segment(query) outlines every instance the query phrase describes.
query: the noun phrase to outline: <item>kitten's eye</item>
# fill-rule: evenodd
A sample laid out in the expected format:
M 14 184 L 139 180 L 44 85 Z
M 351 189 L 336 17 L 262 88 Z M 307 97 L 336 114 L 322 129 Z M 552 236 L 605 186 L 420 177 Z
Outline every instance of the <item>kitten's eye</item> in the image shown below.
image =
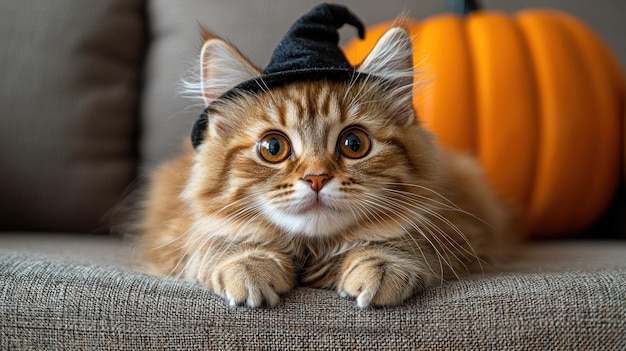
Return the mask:
M 369 136 L 363 129 L 352 127 L 343 131 L 339 138 L 337 148 L 339 153 L 347 158 L 358 159 L 366 156 L 369 152 L 371 148 L 371 141 Z
M 278 163 L 287 159 L 291 154 L 291 148 L 289 140 L 282 133 L 276 132 L 271 132 L 266 134 L 265 134 L 257 144 L 257 152 L 261 158 L 270 163 Z

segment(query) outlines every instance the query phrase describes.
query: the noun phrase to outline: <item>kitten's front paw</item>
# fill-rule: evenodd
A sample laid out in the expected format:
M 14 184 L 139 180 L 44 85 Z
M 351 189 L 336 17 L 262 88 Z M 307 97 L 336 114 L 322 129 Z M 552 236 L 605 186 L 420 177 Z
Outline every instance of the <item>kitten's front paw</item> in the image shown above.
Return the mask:
M 372 305 L 383 306 L 398 305 L 410 297 L 423 287 L 423 280 L 419 278 L 416 265 L 407 259 L 396 257 L 378 252 L 363 252 L 346 259 L 342 265 L 340 279 L 337 289 L 342 297 L 356 297 L 358 307 L 366 308 Z
M 279 295 L 288 292 L 294 284 L 295 279 L 291 271 L 283 260 L 270 253 L 256 252 L 252 251 L 236 255 L 222 262 L 215 268 L 210 276 L 209 287 L 228 301 L 231 306 L 245 305 L 252 308 L 257 308 L 264 304 L 271 307 L 276 305 L 279 301 Z

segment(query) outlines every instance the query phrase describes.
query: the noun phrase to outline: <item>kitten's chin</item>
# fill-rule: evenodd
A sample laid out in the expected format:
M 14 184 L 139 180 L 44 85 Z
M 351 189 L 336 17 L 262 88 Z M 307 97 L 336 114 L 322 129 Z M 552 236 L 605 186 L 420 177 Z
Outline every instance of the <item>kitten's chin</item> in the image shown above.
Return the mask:
M 326 207 L 309 208 L 296 214 L 273 211 L 267 214 L 270 220 L 277 226 L 292 235 L 299 236 L 322 237 L 328 237 L 336 235 L 350 227 L 354 222 L 354 218 L 342 212 Z

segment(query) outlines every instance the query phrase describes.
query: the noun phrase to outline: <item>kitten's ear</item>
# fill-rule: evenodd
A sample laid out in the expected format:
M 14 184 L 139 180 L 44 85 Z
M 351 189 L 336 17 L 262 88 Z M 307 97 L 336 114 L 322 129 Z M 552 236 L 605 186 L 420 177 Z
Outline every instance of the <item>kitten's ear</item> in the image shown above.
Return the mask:
M 375 46 L 359 67 L 358 71 L 381 77 L 385 79 L 390 83 L 397 105 L 399 122 L 403 124 L 412 124 L 415 120 L 415 112 L 412 105 L 413 95 L 414 64 L 413 61 L 413 49 L 410 36 L 406 29 L 399 27 L 393 27 L 386 32 L 379 40 Z
M 201 68 L 202 92 L 205 103 L 207 106 L 214 100 L 235 86 L 247 80 L 260 76 L 261 72 L 238 51 L 235 47 L 216 36 L 204 28 L 201 31 L 204 42 L 201 52 Z

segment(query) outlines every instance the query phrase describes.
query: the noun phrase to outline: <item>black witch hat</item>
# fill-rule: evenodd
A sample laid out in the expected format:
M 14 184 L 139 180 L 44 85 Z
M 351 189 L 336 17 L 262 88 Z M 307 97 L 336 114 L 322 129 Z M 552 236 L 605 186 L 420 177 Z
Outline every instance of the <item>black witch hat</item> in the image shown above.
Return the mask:
M 344 6 L 324 3 L 314 8 L 295 22 L 286 34 L 273 53 L 271 60 L 261 76 L 244 82 L 231 89 L 217 99 L 226 99 L 242 93 L 255 93 L 297 82 L 315 81 L 324 79 L 334 81 L 349 81 L 355 77 L 355 71 L 338 46 L 339 37 L 337 30 L 345 24 L 349 24 L 357 28 L 360 39 L 364 38 L 365 30 L 361 21 Z M 195 149 L 202 143 L 207 125 L 209 106 L 197 120 L 192 132 L 192 143 Z

